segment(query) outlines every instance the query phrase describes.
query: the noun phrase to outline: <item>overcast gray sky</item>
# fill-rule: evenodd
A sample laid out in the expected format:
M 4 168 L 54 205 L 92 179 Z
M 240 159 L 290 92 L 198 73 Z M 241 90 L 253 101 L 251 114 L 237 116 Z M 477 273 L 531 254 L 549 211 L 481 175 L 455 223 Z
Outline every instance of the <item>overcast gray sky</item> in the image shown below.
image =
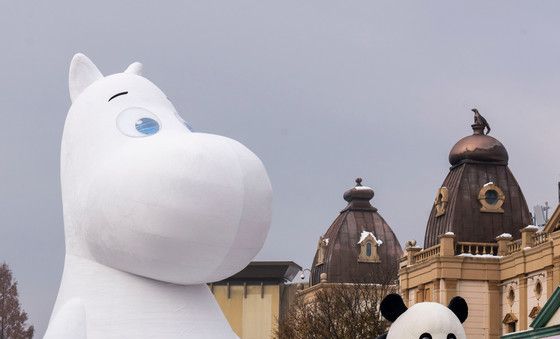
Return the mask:
M 293 260 L 305 268 L 310 265 L 318 238 L 345 205 L 341 195 L 358 175 L 375 190 L 374 203 L 403 243 L 409 239 L 421 240 L 435 193 L 448 171 L 448 151 L 459 138 L 471 133 L 472 107 L 477 106 L 492 126 L 492 135 L 505 143 L 510 155 L 510 167 L 520 183 L 530 206 L 547 200 L 556 206 L 560 158 L 555 153 L 560 123 L 560 3 L 552 1 L 467 1 L 382 2 L 374 1 L 283 1 L 149 1 L 42 1 L 4 1 L 0 3 L 0 102 L 1 106 L 0 217 L 0 259 L 10 264 L 17 278 L 24 307 L 41 337 L 46 327 L 61 277 L 64 249 L 59 174 L 59 148 L 64 120 L 70 103 L 67 86 L 68 63 L 75 52 L 85 52 L 105 74 L 120 72 L 132 61 L 144 62 L 146 76 L 166 92 L 182 115 L 196 130 L 224 135 L 241 141 L 261 157 L 269 172 L 274 189 L 274 217 L 269 237 L 257 260 Z

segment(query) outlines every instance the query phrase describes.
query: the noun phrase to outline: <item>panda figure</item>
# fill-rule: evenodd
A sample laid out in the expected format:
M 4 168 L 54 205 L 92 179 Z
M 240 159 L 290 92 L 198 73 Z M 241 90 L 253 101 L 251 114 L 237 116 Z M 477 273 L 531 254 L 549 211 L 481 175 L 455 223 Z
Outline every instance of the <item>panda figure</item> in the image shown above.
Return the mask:
M 468 306 L 466 302 L 463 298 L 457 296 L 452 299 L 447 307 L 435 302 L 426 302 L 418 303 L 408 308 L 399 294 L 389 294 L 382 301 L 380 307 L 381 312 L 384 318 L 393 323 L 388 332 L 378 337 L 377 339 L 467 339 L 462 323 L 468 318 Z

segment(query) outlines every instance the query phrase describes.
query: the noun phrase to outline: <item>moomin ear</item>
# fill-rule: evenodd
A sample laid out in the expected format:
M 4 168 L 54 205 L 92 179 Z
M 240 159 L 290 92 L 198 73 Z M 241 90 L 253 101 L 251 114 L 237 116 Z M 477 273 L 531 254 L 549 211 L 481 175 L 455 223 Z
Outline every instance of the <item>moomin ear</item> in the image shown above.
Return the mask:
M 69 91 L 72 102 L 74 102 L 81 93 L 90 85 L 94 82 L 104 77 L 102 74 L 92 61 L 86 56 L 84 54 L 78 53 L 72 59 L 69 72 Z
M 127 68 L 124 72 L 124 73 L 133 74 L 141 76 L 143 75 L 143 65 L 139 62 L 135 62 L 130 65 Z

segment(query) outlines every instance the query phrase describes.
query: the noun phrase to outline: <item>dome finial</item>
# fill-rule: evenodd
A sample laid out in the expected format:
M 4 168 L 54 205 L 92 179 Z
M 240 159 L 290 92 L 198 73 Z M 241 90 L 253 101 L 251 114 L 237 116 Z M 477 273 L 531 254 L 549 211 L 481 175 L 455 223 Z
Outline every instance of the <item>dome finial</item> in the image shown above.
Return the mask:
M 358 176 L 355 180 L 356 185 L 348 190 L 343 194 L 343 198 L 349 203 L 347 207 L 342 211 L 349 209 L 358 210 L 372 210 L 376 211 L 375 207 L 370 204 L 370 200 L 374 197 L 374 192 L 372 188 L 367 186 L 362 186 L 362 178 Z

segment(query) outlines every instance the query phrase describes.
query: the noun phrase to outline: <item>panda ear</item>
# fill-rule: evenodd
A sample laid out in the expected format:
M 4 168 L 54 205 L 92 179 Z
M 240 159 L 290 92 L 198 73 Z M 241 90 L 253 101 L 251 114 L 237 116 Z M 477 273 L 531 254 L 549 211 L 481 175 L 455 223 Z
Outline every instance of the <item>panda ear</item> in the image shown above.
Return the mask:
M 468 306 L 465 300 L 461 297 L 457 296 L 457 297 L 452 298 L 448 306 L 449 309 L 457 316 L 461 323 L 464 323 L 468 316 Z
M 405 305 L 401 296 L 393 293 L 386 296 L 382 301 L 380 305 L 380 309 L 383 317 L 391 322 L 393 322 L 401 315 L 406 312 L 408 308 Z

